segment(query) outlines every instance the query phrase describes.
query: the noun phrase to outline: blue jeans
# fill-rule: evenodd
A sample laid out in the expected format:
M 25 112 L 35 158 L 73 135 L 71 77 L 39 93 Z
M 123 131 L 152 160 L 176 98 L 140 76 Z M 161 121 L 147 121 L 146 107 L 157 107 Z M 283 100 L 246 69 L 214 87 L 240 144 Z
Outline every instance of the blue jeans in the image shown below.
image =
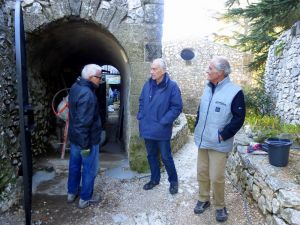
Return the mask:
M 154 183 L 159 183 L 161 175 L 160 174 L 160 169 L 158 155 L 160 149 L 160 151 L 161 157 L 167 172 L 168 176 L 168 180 L 171 184 L 175 184 L 178 183 L 178 179 L 176 170 L 175 166 L 171 152 L 170 140 L 157 140 L 145 139 L 145 144 L 147 151 L 147 157 L 151 172 L 151 181 L 156 182 Z
M 82 156 L 81 153 L 82 148 L 79 146 L 71 143 L 71 147 L 69 164 L 68 187 L 68 194 L 80 194 L 80 198 L 86 201 L 91 199 L 93 194 L 94 183 L 97 173 L 99 165 L 99 145 L 93 145 L 88 156 Z M 80 180 L 81 182 L 81 189 L 80 186 Z

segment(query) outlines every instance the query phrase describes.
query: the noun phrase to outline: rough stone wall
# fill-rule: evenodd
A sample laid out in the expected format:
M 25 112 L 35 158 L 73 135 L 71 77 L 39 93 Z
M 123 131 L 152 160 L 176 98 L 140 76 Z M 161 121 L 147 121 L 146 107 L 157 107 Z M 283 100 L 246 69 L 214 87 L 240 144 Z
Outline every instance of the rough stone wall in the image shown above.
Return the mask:
M 245 153 L 245 149 L 253 140 L 248 138 L 243 132 L 239 132 L 235 139 L 235 146 L 228 159 L 226 173 L 231 181 L 245 196 L 249 197 L 248 200 L 252 198 L 265 217 L 268 225 L 276 225 L 300 224 L 300 186 L 292 172 L 294 168 L 298 168 L 297 166 L 299 162 L 300 156 L 299 152 L 295 150 L 290 152 L 289 162 L 287 167 L 276 167 L 269 164 L 268 155 L 264 155 Z
M 184 103 L 184 113 L 196 114 L 199 103 L 199 99 L 202 93 L 203 88 L 207 81 L 206 78 L 206 71 L 208 67 L 208 64 L 211 58 L 216 55 L 222 55 L 228 58 L 232 68 L 232 74 L 229 75 L 233 81 L 242 86 L 246 84 L 251 84 L 251 74 L 246 67 L 251 60 L 251 56 L 228 47 L 206 40 L 189 40 L 163 43 L 163 55 L 167 63 L 167 68 L 172 78 L 177 81 L 181 89 Z M 190 49 L 194 51 L 195 56 L 192 60 L 188 61 L 183 60 L 180 55 L 183 49 Z
M 300 21 L 298 21 L 292 28 L 280 36 L 270 48 L 266 65 L 266 71 L 264 77 L 266 93 L 270 95 L 275 104 L 275 115 L 278 115 L 285 123 L 300 124 Z
M 13 13 L 12 8 L 8 5 L 4 5 L 3 1 L 0 1 L 0 99 L 1 97 L 0 106 L 0 212 L 8 209 L 11 205 L 18 197 L 16 190 L 17 172 L 20 165 L 20 158 L 21 154 L 19 151 L 20 145 L 18 139 L 19 126 L 18 117 L 18 106 L 16 102 L 17 97 L 16 88 L 16 83 L 15 68 L 11 66 L 15 64 L 14 47 L 14 40 L 12 24 L 13 22 Z

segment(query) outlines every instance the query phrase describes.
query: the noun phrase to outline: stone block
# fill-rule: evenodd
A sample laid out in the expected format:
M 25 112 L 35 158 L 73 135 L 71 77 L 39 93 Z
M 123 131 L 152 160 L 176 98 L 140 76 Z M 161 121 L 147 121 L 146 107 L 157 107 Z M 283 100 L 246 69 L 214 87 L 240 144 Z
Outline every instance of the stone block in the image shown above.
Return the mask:
M 273 198 L 272 203 L 272 210 L 273 214 L 278 214 L 280 209 L 280 205 L 279 201 L 275 198 Z
M 267 214 L 266 206 L 266 202 L 264 196 L 261 195 L 258 200 L 258 205 L 262 213 L 265 215 Z
M 27 32 L 33 32 L 33 31 L 41 26 L 50 22 L 48 18 L 43 14 L 27 14 L 26 12 L 23 16 L 24 20 L 24 30 Z
M 257 202 L 259 198 L 261 194 L 260 195 L 260 190 L 258 186 L 254 184 L 253 185 L 253 190 L 252 194 L 254 199 L 255 199 Z
M 145 51 L 145 60 L 146 62 L 150 62 L 157 58 L 163 57 L 162 56 L 162 47 L 161 43 L 154 42 L 156 43 L 146 43 L 144 47 Z
M 53 20 L 56 20 L 64 17 L 67 16 L 71 15 L 71 11 L 70 7 L 69 2 L 68 0 L 63 0 L 59 1 L 55 0 L 50 0 L 50 9 L 52 13 L 52 16 Z
M 155 24 L 158 23 L 162 24 L 163 22 L 163 15 L 164 11 L 163 9 L 163 5 L 155 4 L 145 4 L 145 22 L 147 23 L 151 23 Z
M 274 192 L 279 190 L 280 189 L 293 189 L 294 185 L 290 183 L 282 181 L 271 176 L 270 176 L 265 179 L 266 184 L 274 191 Z
M 297 209 L 300 210 L 300 191 L 298 190 L 279 190 L 278 199 L 278 200 L 284 208 L 285 207 L 292 207 Z
M 250 176 L 247 181 L 248 189 L 252 191 L 253 187 L 253 185 L 254 181 L 252 176 Z
M 269 189 L 271 188 L 265 187 L 267 188 L 262 189 L 261 193 L 265 196 L 265 198 L 271 201 L 272 201 L 273 197 L 274 197 L 274 193 L 273 190 Z
M 107 8 L 107 9 L 100 6 L 96 14 L 95 19 L 98 23 L 102 24 L 103 26 L 107 28 L 109 25 L 117 8 L 114 6 Z M 101 4 L 102 6 L 102 3 Z
M 254 174 L 254 183 L 261 189 L 267 188 L 267 186 L 262 177 L 261 178 L 261 174 L 257 172 L 257 173 Z
M 122 8 L 118 7 L 117 8 L 111 21 L 109 25 L 109 31 L 113 33 L 114 31 L 118 29 L 119 25 L 124 17 L 125 17 L 127 13 L 127 9 Z
M 69 0 L 69 2 L 72 16 L 73 15 L 78 16 L 80 15 L 80 11 L 81 5 L 82 4 L 81 0 Z
M 288 208 L 281 210 L 281 213 L 280 213 L 283 219 L 289 223 L 287 224 L 290 224 L 295 225 L 300 224 L 300 211 L 298 210 L 293 209 L 289 208 Z
M 89 16 L 89 12 L 91 9 L 91 3 L 90 1 L 92 0 L 81 0 L 82 4 L 81 2 L 80 13 L 80 17 L 83 18 L 87 19 Z
M 240 178 L 243 183 L 246 183 L 247 179 L 247 171 L 245 170 L 241 172 L 241 174 Z
M 90 10 L 89 8 L 88 16 L 92 18 L 94 20 L 96 16 L 97 11 L 99 7 L 101 0 L 91 0 L 90 5 Z
M 141 0 L 129 0 L 127 1 L 128 7 L 129 11 L 130 10 L 138 8 L 142 6 Z
M 276 216 L 273 216 L 273 220 L 271 224 L 274 225 L 288 225 L 284 220 Z

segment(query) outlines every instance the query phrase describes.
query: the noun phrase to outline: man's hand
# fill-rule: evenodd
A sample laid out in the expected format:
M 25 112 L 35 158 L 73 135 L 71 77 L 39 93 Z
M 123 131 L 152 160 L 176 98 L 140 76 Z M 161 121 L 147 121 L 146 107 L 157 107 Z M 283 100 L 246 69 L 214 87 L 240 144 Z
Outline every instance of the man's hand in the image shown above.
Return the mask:
M 83 151 L 82 149 L 80 153 L 82 157 L 86 157 L 89 156 L 90 152 L 90 149 L 83 149 Z

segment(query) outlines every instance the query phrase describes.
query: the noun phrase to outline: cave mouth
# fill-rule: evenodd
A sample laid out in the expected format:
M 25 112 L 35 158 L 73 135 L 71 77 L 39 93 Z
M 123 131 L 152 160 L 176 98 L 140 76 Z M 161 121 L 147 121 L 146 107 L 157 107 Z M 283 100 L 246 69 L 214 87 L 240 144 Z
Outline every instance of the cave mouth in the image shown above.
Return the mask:
M 117 70 L 120 77 L 120 84 L 113 86 L 119 90 L 118 101 L 118 108 L 111 119 L 108 110 L 107 97 L 110 86 L 106 82 L 100 85 L 96 92 L 99 102 L 103 130 L 105 130 L 105 141 L 99 150 L 109 154 L 122 153 L 127 156 L 127 142 L 128 133 L 126 124 L 128 120 L 126 110 L 128 112 L 130 71 L 127 58 L 124 50 L 115 37 L 100 25 L 75 18 L 64 19 L 47 25 L 37 31 L 27 34 L 27 50 L 28 82 L 30 101 L 34 108 L 35 120 L 35 129 L 32 135 L 32 150 L 34 155 L 47 155 L 61 150 L 61 146 L 64 139 L 64 122 L 55 115 L 52 109 L 53 105 L 55 110 L 60 101 L 68 94 L 68 90 L 80 75 L 83 67 L 87 64 L 94 63 L 101 66 L 108 65 Z M 68 152 L 68 143 L 65 151 Z M 110 73 L 106 69 L 105 73 Z

